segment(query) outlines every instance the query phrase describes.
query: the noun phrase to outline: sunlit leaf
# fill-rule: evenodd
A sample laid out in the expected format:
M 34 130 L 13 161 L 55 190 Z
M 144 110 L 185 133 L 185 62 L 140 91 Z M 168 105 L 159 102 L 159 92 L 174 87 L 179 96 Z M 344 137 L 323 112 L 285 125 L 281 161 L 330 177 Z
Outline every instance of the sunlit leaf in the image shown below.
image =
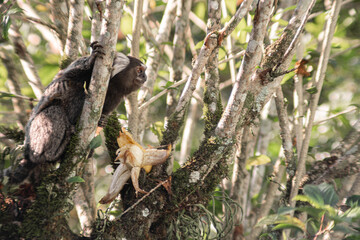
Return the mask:
M 200 41 L 195 45 L 195 49 L 198 50 L 203 46 L 204 41 Z
M 123 114 L 121 114 L 120 113 L 119 118 L 123 120 L 128 120 L 127 116 Z
M 360 217 L 360 207 L 354 207 L 349 209 L 344 213 L 344 217 L 345 216 L 348 218 L 355 219 L 359 219 Z
M 277 22 L 282 26 L 286 26 L 288 23 L 289 22 L 283 19 L 277 19 L 274 17 L 270 20 L 273 22 Z
M 170 87 L 175 83 L 171 81 L 169 81 L 165 84 L 164 88 L 166 89 Z
M 293 228 L 297 228 L 303 231 L 305 231 L 305 225 L 302 221 L 295 217 L 293 217 L 289 215 L 283 215 L 273 214 L 264 217 L 260 219 L 256 226 L 271 225 L 276 224 L 275 228 L 273 229 Z
M 304 201 L 309 203 L 315 208 L 326 211 L 331 217 L 335 217 L 336 215 L 336 210 L 331 206 L 335 206 L 339 199 L 334 189 L 331 185 L 324 183 L 323 184 L 317 185 L 305 185 L 304 190 L 303 190 L 305 195 L 299 195 L 295 197 L 294 196 L 294 200 Z
M 173 172 L 177 171 L 176 170 L 181 168 L 180 164 L 176 161 L 174 161 L 173 168 Z
M 42 12 L 46 12 L 48 10 L 46 6 L 42 4 L 37 4 L 35 7 L 37 11 Z
M 304 186 L 304 194 L 309 197 L 313 202 L 314 200 L 317 204 L 321 205 L 324 205 L 324 199 L 321 195 L 321 193 L 319 189 L 316 185 L 309 185 L 311 184 Z
M 288 223 L 282 223 L 280 224 L 279 224 L 272 228 L 273 231 L 283 229 L 299 229 L 305 231 L 299 227 L 299 226 Z
M 164 125 L 163 122 L 159 121 L 151 125 L 150 130 L 157 136 L 159 141 L 161 141 L 162 137 L 163 137 L 162 133 L 164 129 Z
M 247 159 L 246 162 L 246 168 L 250 168 L 251 166 L 255 166 L 267 164 L 267 163 L 271 162 L 271 160 L 268 156 L 264 155 L 257 155 L 259 156 L 254 156 Z

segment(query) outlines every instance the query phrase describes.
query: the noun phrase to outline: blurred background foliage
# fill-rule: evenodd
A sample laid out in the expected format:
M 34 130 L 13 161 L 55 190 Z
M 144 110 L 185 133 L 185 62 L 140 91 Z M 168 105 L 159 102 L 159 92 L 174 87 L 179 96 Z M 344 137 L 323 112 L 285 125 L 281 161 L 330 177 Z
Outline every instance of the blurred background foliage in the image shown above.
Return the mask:
M 313 129 L 309 152 L 311 161 L 319 160 L 329 156 L 329 151 L 337 145 L 352 128 L 350 127 L 359 119 L 360 93 L 360 0 L 345 4 L 341 11 L 333 41 L 331 56 L 327 70 L 315 123 L 347 110 L 352 110 L 345 113 L 317 124 Z M 27 49 L 33 59 L 41 80 L 44 86 L 48 85 L 58 71 L 61 58 L 60 53 L 55 51 L 51 45 L 56 43 L 48 42 L 32 23 L 28 21 L 23 21 L 19 18 L 13 18 L 12 23 L 20 26 L 20 30 Z M 309 60 L 308 70 L 313 75 L 319 55 L 318 45 L 321 40 L 325 18 L 328 13 L 324 6 L 324 1 L 317 1 L 310 20 L 306 23 L 304 36 L 305 48 L 303 53 L 304 57 Z M 266 135 L 272 140 L 268 144 L 266 154 L 271 160 L 266 166 L 262 190 L 253 197 L 254 203 L 266 186 L 266 173 L 271 173 L 272 165 L 278 157 L 281 146 L 281 142 L 275 107 L 270 104 L 266 121 L 271 122 Z M 143 144 L 158 144 L 158 140 L 153 133 L 162 129 L 165 115 L 166 94 L 151 105 L 149 125 L 153 131 L 148 128 L 146 132 Z M 110 181 L 112 169 L 110 165 L 104 148 L 98 148 L 96 154 L 98 158 L 97 165 L 96 195 L 97 200 L 104 194 Z M 255 12 L 251 12 L 249 16 L 243 19 L 231 35 L 234 41 L 233 54 L 237 53 L 246 48 L 248 35 L 252 27 L 249 23 Z M 121 29 L 118 35 L 117 50 L 129 54 L 131 45 L 132 17 L 128 12 L 124 12 L 121 21 Z M 10 126 L 16 126 L 16 119 L 10 97 L 0 94 L 0 124 Z M 165 53 L 162 57 L 161 66 L 154 89 L 154 95 L 167 87 L 171 61 Z M 150 11 L 147 17 L 152 20 L 148 24 L 158 24 L 161 20 L 165 6 L 164 1 L 154 0 L 149 0 Z M 288 103 L 289 116 L 293 116 L 293 91 L 294 85 L 293 72 L 285 76 L 283 83 L 283 90 Z M 48 1 L 39 0 L 28 2 L 43 21 L 50 23 Z M 198 108 L 198 118 L 191 143 L 191 152 L 195 151 L 199 145 L 203 131 L 202 109 Z M 207 19 L 207 0 L 195 0 L 192 6 L 192 11 L 201 22 L 206 25 Z M 199 25 L 190 20 L 190 29 L 197 51 L 201 46 L 206 33 Z M 86 4 L 82 34 L 88 47 L 91 33 L 90 8 Z M 22 95 L 35 98 L 23 72 L 19 81 Z M 219 64 L 220 82 L 225 84 L 230 78 L 230 69 L 227 63 Z M 235 13 L 237 6 L 236 0 L 225 0 L 228 16 L 222 18 L 222 23 L 226 22 Z M 7 85 L 7 71 L 4 65 L 0 65 L 0 91 L 9 92 Z M 278 23 L 280 26 L 275 35 L 269 36 L 268 41 L 272 41 L 279 37 L 283 26 L 287 26 L 287 21 L 277 18 L 275 14 L 270 25 Z M 16 62 L 20 62 L 6 36 L 2 34 L 0 42 L 0 49 L 6 49 L 12 53 Z M 140 44 L 140 56 L 145 62 L 149 53 L 145 45 L 146 41 L 145 37 L 141 37 Z M 187 41 L 185 65 L 191 69 L 194 56 Z M 231 84 L 221 90 L 223 104 L 225 105 L 231 90 Z M 223 46 L 219 52 L 219 60 L 223 60 L 231 53 Z M 6 14 L 22 15 L 21 11 L 13 13 L 2 13 L 2 33 L 6 26 Z M 181 141 L 178 141 L 174 155 L 178 161 Z M 127 115 L 123 102 L 118 109 L 119 114 Z M 27 101 L 27 114 L 30 114 L 32 103 Z M 237 70 L 240 65 L 242 59 L 237 59 L 235 65 Z M 125 5 L 132 7 L 134 1 L 128 0 Z M 304 79 L 305 86 L 311 78 L 310 76 Z M 3 147 L 9 143 L 1 141 L 0 146 Z M 294 7 L 289 7 L 283 12 L 292 11 Z M 258 166 L 251 166 L 250 171 L 254 170 Z M 174 33 L 173 27 L 170 38 L 171 40 Z M 176 90 L 180 94 L 182 86 Z M 296 65 L 295 57 L 292 66 Z M 19 8 L 15 4 L 12 9 Z M 258 153 L 255 148 L 254 155 Z M 179 163 L 174 165 L 179 168 Z M 173 45 L 169 42 L 164 44 Z

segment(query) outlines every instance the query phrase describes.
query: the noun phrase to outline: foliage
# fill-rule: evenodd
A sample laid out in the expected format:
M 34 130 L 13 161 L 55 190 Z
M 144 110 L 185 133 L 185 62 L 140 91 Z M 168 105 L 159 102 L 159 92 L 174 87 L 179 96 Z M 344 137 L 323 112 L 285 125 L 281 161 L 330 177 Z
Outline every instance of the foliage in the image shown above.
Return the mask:
M 234 201 L 224 192 L 214 192 L 210 203 L 207 208 L 201 204 L 195 204 L 187 207 L 188 209 L 180 210 L 173 219 L 168 229 L 168 237 L 172 239 L 190 239 L 188 238 L 197 239 L 222 239 L 229 235 L 233 224 L 234 224 L 234 217 L 241 209 L 239 205 Z M 219 204 L 224 206 L 224 212 L 218 211 L 217 206 Z
M 271 232 L 279 229 L 294 228 L 298 229 L 310 236 L 317 236 L 322 234 L 326 231 L 342 232 L 347 234 L 347 239 L 360 235 L 359 226 L 360 213 L 359 200 L 359 196 L 355 195 L 348 198 L 345 206 L 346 210 L 345 211 L 337 206 L 339 198 L 332 185 L 324 183 L 319 185 L 305 185 L 303 190 L 304 194 L 296 196 L 296 200 L 309 203 L 302 206 L 299 206 L 295 208 L 280 208 L 277 214 L 271 214 L 261 219 L 257 224 L 258 226 L 269 225 L 271 226 Z M 288 214 L 295 211 L 298 214 L 303 213 L 307 213 L 310 217 L 307 222 L 303 222 L 299 219 Z

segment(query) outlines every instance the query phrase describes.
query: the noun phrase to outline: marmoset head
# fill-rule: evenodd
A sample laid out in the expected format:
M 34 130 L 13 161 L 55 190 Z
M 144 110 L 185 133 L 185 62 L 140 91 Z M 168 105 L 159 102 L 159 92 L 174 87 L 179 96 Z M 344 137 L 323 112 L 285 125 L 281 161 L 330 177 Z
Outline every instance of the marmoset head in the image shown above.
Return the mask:
M 128 94 L 128 91 L 134 91 L 140 88 L 144 83 L 148 79 L 145 72 L 147 68 L 145 64 L 138 59 L 130 56 L 127 56 L 123 54 L 118 52 L 114 60 L 113 65 L 113 69 L 111 75 L 111 82 L 116 82 L 120 83 L 124 91 Z

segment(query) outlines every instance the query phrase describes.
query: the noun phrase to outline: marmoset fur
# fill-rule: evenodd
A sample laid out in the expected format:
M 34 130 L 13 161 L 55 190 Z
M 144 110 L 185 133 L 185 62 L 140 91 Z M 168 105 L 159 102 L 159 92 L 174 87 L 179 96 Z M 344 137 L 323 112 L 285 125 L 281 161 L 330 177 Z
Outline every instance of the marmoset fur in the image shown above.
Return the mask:
M 95 41 L 91 46 L 93 50 L 90 56 L 83 57 L 76 60 L 56 75 L 51 83 L 47 86 L 41 99 L 37 105 L 33 110 L 25 130 L 25 159 L 20 164 L 19 168 L 31 169 L 38 164 L 48 162 L 55 162 L 59 160 L 63 154 L 69 142 L 71 137 L 75 132 L 75 126 L 81 114 L 93 69 L 96 58 L 100 57 L 104 54 L 102 45 Z M 139 59 L 116 52 L 114 60 L 108 88 L 100 120 L 98 124 L 101 128 L 105 126 L 107 117 L 118 105 L 124 97 L 134 91 L 138 90 L 147 79 L 145 72 L 146 67 Z M 26 174 L 19 174 L 13 173 L 11 178 L 13 182 L 21 182 Z

